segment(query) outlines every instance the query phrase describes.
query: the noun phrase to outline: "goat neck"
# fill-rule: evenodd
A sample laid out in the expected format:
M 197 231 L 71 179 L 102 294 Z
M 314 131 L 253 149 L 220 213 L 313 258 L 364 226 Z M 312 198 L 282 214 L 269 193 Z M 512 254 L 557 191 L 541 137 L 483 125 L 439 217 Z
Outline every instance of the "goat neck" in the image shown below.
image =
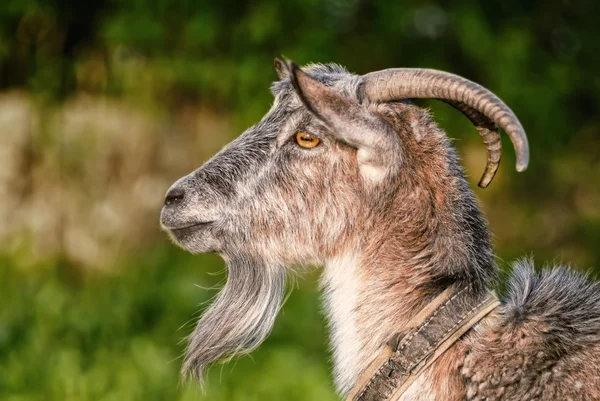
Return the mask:
M 394 199 L 385 207 L 380 207 L 369 220 L 369 224 L 358 228 L 356 236 L 335 256 L 326 260 L 322 281 L 324 292 L 326 314 L 330 324 L 336 384 L 341 394 L 347 394 L 362 373 L 394 333 L 398 331 L 434 297 L 454 283 L 467 284 L 475 291 L 483 290 L 496 273 L 486 226 L 460 169 L 456 168 L 456 155 L 437 128 L 429 129 L 428 139 L 437 150 L 436 157 L 413 162 L 410 170 L 403 171 L 397 179 L 403 185 L 389 189 Z M 407 135 L 403 143 L 409 147 L 414 136 L 399 126 L 400 135 Z M 460 345 L 449 354 L 453 362 L 461 359 L 455 354 L 461 350 Z M 424 392 L 434 390 L 420 386 L 417 381 L 413 386 Z M 447 359 L 443 358 L 437 364 L 444 364 Z M 433 169 L 437 174 L 425 173 Z M 423 149 L 424 143 L 419 143 L 419 149 Z M 415 113 L 426 115 L 422 110 Z

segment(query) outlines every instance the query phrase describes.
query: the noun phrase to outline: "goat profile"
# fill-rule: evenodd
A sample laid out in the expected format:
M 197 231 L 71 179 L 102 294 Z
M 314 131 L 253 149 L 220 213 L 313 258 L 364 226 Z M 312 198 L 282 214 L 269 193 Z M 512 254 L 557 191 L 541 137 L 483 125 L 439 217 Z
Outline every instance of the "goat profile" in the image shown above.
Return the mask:
M 487 291 L 498 279 L 488 228 L 448 138 L 427 112 L 409 102 L 416 97 L 443 100 L 463 113 L 476 126 L 486 146 L 488 161 L 479 186 L 487 187 L 496 172 L 501 155 L 499 125 L 510 138 L 517 154 L 517 171 L 525 170 L 529 158 L 527 138 L 517 118 L 501 100 L 479 85 L 450 73 L 421 69 L 393 69 L 357 76 L 336 64 L 299 66 L 275 59 L 279 80 L 272 85 L 275 103 L 262 120 L 235 139 L 199 169 L 178 180 L 167 192 L 160 223 L 178 245 L 193 253 L 217 252 L 228 265 L 228 280 L 191 334 L 182 371 L 201 381 L 206 368 L 213 362 L 252 351 L 268 336 L 283 301 L 286 278 L 295 266 L 323 265 L 322 284 L 326 313 L 330 327 L 336 385 L 341 396 L 347 396 L 383 346 L 433 299 L 452 285 L 467 286 L 472 293 Z M 530 261 L 517 262 L 500 306 L 480 321 L 422 373 L 400 400 L 600 400 L 600 287 L 582 275 L 561 266 L 536 273 Z

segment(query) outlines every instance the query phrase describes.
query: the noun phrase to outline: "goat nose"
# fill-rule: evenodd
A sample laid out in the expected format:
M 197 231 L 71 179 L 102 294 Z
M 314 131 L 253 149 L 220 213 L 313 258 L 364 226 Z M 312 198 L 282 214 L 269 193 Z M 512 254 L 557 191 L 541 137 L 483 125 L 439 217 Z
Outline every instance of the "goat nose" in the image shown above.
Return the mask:
M 181 202 L 184 198 L 185 193 L 184 190 L 178 187 L 174 187 L 169 190 L 166 195 L 165 200 L 165 206 L 167 206 L 181 203 Z

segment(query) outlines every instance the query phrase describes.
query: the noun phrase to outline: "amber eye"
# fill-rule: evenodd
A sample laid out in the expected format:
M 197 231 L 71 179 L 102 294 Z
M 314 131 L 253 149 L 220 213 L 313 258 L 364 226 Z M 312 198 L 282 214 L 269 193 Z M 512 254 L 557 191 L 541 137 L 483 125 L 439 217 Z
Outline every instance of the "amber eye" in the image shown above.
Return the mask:
M 305 132 L 298 132 L 296 135 L 296 141 L 298 145 L 304 148 L 312 148 L 316 147 L 319 143 L 320 141 L 317 137 L 312 135 Z

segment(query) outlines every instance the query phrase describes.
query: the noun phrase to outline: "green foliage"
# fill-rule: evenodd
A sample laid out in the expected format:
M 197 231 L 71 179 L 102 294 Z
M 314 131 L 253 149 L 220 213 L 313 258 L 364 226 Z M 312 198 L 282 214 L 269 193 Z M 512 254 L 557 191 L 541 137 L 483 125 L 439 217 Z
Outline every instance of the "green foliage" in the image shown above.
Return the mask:
M 192 317 L 198 315 L 196 305 L 207 302 L 214 292 L 204 288 L 217 285 L 223 278 L 223 263 L 214 256 L 191 257 L 169 248 L 156 251 L 140 259 L 127 261 L 129 268 L 110 273 L 78 270 L 75 266 L 62 262 L 48 262 L 43 265 L 25 268 L 5 257 L 0 263 L 0 400 L 36 400 L 94 401 L 103 400 L 207 400 L 218 401 L 335 399 L 328 375 L 327 356 L 323 340 L 324 335 L 313 290 L 303 287 L 296 291 L 284 308 L 271 337 L 256 353 L 229 364 L 214 367 L 209 375 L 206 394 L 193 384 L 179 384 L 178 374 L 184 345 L 181 341 L 193 327 Z M 216 278 L 206 272 L 222 271 Z

